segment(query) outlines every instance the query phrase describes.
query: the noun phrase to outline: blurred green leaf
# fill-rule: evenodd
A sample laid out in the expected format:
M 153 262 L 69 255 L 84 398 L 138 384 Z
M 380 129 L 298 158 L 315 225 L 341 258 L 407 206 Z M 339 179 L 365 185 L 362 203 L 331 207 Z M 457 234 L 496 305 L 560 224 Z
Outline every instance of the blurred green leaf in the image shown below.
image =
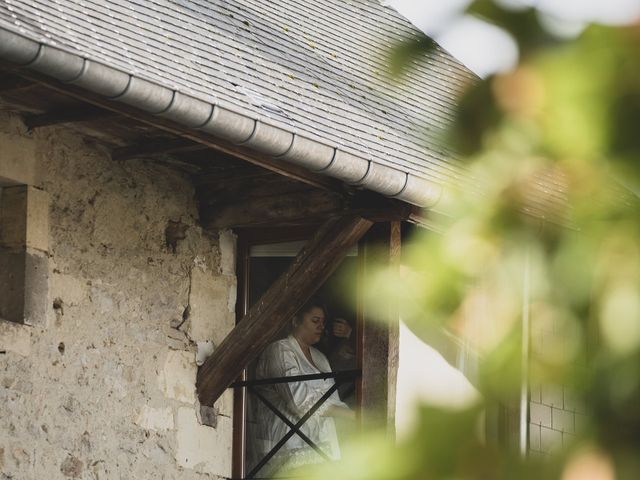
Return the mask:
M 467 159 L 480 152 L 484 145 L 484 141 L 488 130 L 495 128 L 499 125 L 504 116 L 502 111 L 498 106 L 491 92 L 490 80 L 479 80 L 478 83 L 469 88 L 456 106 L 456 120 L 450 128 L 446 139 L 449 144 L 456 145 L 456 149 Z
M 393 76 L 398 77 L 410 70 L 413 62 L 425 56 L 436 48 L 436 43 L 424 34 L 416 33 L 416 35 L 400 41 L 396 41 L 391 48 L 388 54 L 389 64 L 389 73 Z
M 449 137 L 478 188 L 451 188 L 438 206 L 451 217 L 441 233 L 423 232 L 404 248 L 401 273 L 383 269 L 370 273 L 365 289 L 367 302 L 385 312 L 390 297 L 401 306 L 403 319 L 428 343 L 439 336 L 452 336 L 479 355 L 479 379 L 475 382 L 483 403 L 460 411 L 423 406 L 413 435 L 396 445 L 377 434 L 345 449 L 345 459 L 340 464 L 320 466 L 315 478 L 428 479 L 509 479 L 607 480 L 640 478 L 640 273 L 640 200 L 622 184 L 640 185 L 640 57 L 640 24 L 622 28 L 592 25 L 573 40 L 559 40 L 544 30 L 534 8 L 508 9 L 490 0 L 477 0 L 467 10 L 505 29 L 516 39 L 522 55 L 517 68 L 476 83 L 461 100 Z M 556 387 L 566 408 L 576 412 L 575 431 L 563 434 L 561 445 L 547 455 L 522 458 L 506 445 L 481 437 L 482 413 L 498 405 L 518 404 L 524 371 L 531 387 Z M 432 41 L 418 36 L 393 49 L 391 68 L 395 75 L 408 71 L 413 61 L 434 49 Z M 531 337 L 528 362 L 523 366 L 523 314 L 528 312 Z M 525 284 L 530 297 L 524 303 Z
M 477 16 L 503 29 L 513 37 L 518 45 L 521 57 L 526 59 L 530 53 L 534 53 L 541 48 L 548 48 L 558 44 L 561 40 L 549 33 L 541 26 L 536 9 L 531 7 L 506 7 L 492 0 L 476 0 L 468 6 L 467 13 Z

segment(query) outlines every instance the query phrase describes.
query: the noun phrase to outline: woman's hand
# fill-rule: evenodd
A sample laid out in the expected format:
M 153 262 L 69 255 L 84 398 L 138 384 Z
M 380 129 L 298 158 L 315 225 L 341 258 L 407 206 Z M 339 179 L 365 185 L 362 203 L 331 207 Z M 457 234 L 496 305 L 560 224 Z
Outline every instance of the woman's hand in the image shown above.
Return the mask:
M 323 416 L 330 416 L 336 418 L 356 419 L 355 411 L 345 407 L 336 405 L 331 405 L 323 414 Z
M 333 336 L 341 338 L 349 338 L 352 332 L 352 328 L 347 321 L 341 318 L 336 318 L 332 324 L 332 332 Z

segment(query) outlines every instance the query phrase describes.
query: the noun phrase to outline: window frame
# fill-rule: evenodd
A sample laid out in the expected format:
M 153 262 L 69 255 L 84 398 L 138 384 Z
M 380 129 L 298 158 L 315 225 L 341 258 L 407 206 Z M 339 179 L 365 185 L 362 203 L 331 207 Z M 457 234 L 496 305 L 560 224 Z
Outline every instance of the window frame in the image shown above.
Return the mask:
M 245 316 L 249 309 L 249 296 L 251 276 L 250 265 L 250 251 L 253 246 L 288 242 L 303 241 L 311 237 L 320 225 L 305 225 L 301 226 L 274 227 L 243 229 L 237 231 L 236 270 L 237 281 L 236 324 Z M 232 479 L 244 479 L 247 473 L 246 466 L 246 453 L 245 449 L 247 416 L 246 414 L 247 388 L 234 388 L 233 399 L 233 416 L 232 463 Z M 357 368 L 362 368 L 362 339 L 363 325 L 361 285 L 360 280 L 363 260 L 362 249 L 359 243 L 357 260 L 358 266 L 356 309 L 356 323 L 355 327 Z M 362 405 L 362 376 L 356 380 L 356 408 L 358 412 Z M 237 381 L 247 381 L 247 370 L 244 369 Z

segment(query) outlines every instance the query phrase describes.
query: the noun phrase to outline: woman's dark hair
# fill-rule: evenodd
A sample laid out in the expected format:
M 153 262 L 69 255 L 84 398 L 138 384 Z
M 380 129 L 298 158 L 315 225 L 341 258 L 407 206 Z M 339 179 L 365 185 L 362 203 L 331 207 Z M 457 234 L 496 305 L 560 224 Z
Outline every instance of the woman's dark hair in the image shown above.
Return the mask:
M 329 318 L 329 313 L 325 303 L 317 298 L 312 298 L 298 310 L 292 321 L 291 328 L 292 331 L 299 325 L 304 315 L 309 312 L 314 308 L 318 308 L 322 310 L 326 320 Z

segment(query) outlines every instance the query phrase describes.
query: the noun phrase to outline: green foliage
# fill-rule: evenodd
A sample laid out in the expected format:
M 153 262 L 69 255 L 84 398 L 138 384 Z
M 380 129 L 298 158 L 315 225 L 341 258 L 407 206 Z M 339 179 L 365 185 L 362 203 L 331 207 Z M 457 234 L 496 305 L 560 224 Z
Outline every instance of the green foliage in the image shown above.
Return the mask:
M 481 356 L 476 386 L 482 395 L 482 402 L 456 411 L 423 406 L 413 435 L 396 445 L 371 432 L 345 450 L 343 462 L 314 467 L 315 478 L 373 479 L 519 479 L 604 480 L 640 478 L 640 222 L 638 194 L 640 175 L 640 25 L 616 28 L 592 25 L 574 40 L 560 42 L 541 27 L 535 9 L 508 10 L 489 0 L 478 0 L 468 10 L 489 19 L 513 35 L 521 51 L 521 62 L 514 70 L 479 82 L 460 101 L 458 120 L 450 133 L 451 142 L 464 154 L 467 167 L 480 184 L 478 191 L 451 190 L 438 206 L 453 219 L 441 234 L 423 231 L 405 248 L 401 271 L 381 269 L 370 276 L 368 301 L 384 310 L 391 296 L 402 308 L 403 318 L 414 332 L 427 338 L 436 330 L 450 333 L 468 343 Z M 566 395 L 584 407 L 586 419 L 571 442 L 543 457 L 516 455 L 510 447 L 482 438 L 478 431 L 486 408 L 518 399 L 524 372 L 532 385 L 563 385 Z M 433 43 L 419 37 L 396 48 L 391 64 L 395 74 L 409 69 L 411 60 L 433 48 Z M 522 319 L 527 311 L 531 330 L 551 331 L 544 348 L 533 342 L 526 366 L 522 364 Z M 480 304 L 491 306 L 490 322 L 477 324 L 470 320 Z M 530 294 L 523 303 L 525 283 Z
M 419 34 L 414 37 L 408 38 L 402 41 L 397 42 L 392 46 L 388 56 L 389 62 L 389 73 L 394 76 L 399 76 L 410 70 L 412 61 L 417 59 L 432 51 L 436 45 L 434 41 L 425 35 Z
M 542 48 L 550 48 L 560 41 L 541 26 L 537 11 L 532 7 L 505 8 L 493 0 L 476 0 L 470 4 L 467 10 L 468 13 L 479 17 L 501 28 L 510 34 L 517 44 L 522 58 L 527 58 L 530 52 L 533 53 Z

